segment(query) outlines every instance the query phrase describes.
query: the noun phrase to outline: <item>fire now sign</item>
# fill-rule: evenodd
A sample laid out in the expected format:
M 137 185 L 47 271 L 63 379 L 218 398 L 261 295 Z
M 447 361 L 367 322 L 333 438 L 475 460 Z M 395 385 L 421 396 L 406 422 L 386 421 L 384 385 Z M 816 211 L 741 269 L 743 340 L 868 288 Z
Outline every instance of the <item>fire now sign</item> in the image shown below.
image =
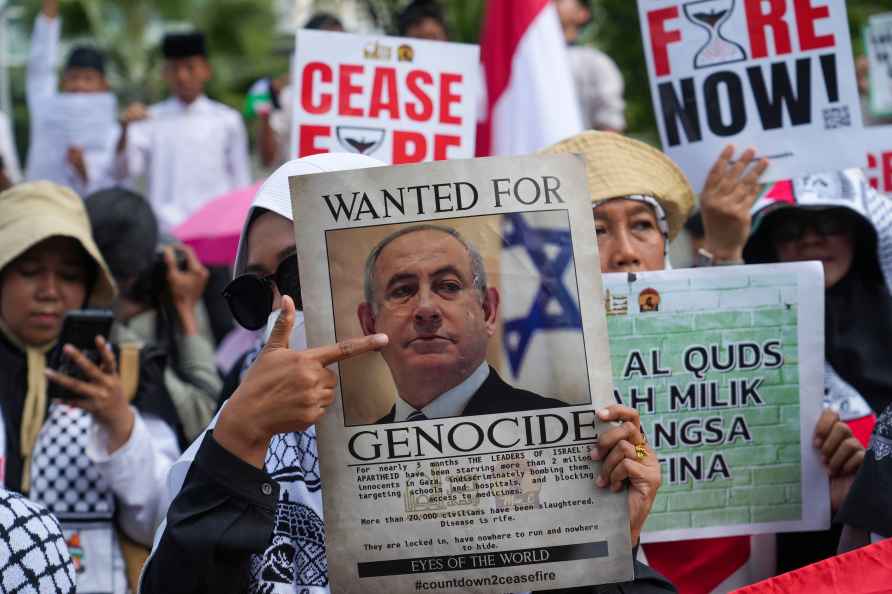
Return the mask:
M 323 152 L 351 152 L 365 154 L 392 164 L 474 157 L 475 144 L 476 107 L 481 87 L 478 46 L 403 38 L 359 35 L 308 30 L 298 30 L 293 72 L 295 87 L 291 146 L 293 154 L 300 157 Z
M 696 188 L 700 189 L 709 169 L 725 145 L 733 142 L 739 149 L 752 146 L 771 163 L 762 181 L 784 179 L 863 164 L 862 122 L 844 0 L 638 0 L 638 6 L 654 104 L 664 150 L 683 168 Z

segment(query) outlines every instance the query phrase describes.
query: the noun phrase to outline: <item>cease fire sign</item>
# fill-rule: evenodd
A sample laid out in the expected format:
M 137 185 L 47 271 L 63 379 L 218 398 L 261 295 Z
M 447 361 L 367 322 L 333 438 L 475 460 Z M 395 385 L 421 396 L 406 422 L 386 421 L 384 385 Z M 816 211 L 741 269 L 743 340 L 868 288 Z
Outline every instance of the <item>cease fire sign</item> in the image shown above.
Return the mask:
M 365 154 L 393 164 L 473 157 L 475 150 L 476 106 L 481 88 L 478 46 L 413 39 L 305 30 L 298 30 L 292 82 L 295 88 L 291 145 L 293 154 L 299 157 L 326 152 L 349 152 Z

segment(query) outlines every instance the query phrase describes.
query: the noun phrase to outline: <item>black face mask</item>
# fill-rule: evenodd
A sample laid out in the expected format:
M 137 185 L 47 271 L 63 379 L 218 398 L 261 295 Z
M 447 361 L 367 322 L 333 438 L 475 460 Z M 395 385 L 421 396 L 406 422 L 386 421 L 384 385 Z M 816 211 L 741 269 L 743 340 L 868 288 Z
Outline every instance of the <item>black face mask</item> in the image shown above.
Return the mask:
M 248 330 L 257 330 L 264 327 L 271 313 L 274 297 L 273 286 L 277 287 L 280 294 L 291 296 L 298 310 L 302 309 L 297 255 L 293 254 L 282 261 L 272 275 L 262 276 L 252 273 L 246 273 L 235 278 L 223 289 L 223 294 L 236 321 Z

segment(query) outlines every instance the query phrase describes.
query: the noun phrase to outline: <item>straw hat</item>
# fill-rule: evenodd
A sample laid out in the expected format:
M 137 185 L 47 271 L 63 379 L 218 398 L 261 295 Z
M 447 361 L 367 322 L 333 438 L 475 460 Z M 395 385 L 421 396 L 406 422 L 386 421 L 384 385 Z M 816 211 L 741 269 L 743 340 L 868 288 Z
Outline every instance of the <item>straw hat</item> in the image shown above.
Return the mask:
M 92 237 L 91 227 L 82 199 L 70 189 L 47 181 L 40 181 L 19 184 L 0 194 L 0 270 L 36 244 L 53 236 L 62 236 L 76 239 L 98 266 L 96 283 L 90 294 L 89 303 L 95 307 L 107 307 L 111 305 L 116 293 L 116 287 L 105 263 Z
M 609 199 L 635 195 L 643 195 L 655 198 L 665 211 L 668 221 L 670 242 L 676 237 L 694 206 L 694 193 L 686 177 L 679 167 L 662 152 L 646 144 L 615 133 L 587 131 L 563 140 L 540 151 L 545 154 L 574 153 L 583 155 L 586 165 L 588 187 L 592 204 L 596 206 Z

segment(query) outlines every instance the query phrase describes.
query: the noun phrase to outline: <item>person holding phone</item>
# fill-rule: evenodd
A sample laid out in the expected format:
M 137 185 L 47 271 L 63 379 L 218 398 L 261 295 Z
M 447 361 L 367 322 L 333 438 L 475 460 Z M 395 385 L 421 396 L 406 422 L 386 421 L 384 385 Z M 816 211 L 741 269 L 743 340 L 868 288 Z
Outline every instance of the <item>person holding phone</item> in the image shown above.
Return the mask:
M 109 308 L 116 296 L 115 284 L 93 240 L 82 200 L 72 191 L 46 181 L 21 184 L 0 195 L 0 412 L 5 439 L 0 441 L 5 464 L 0 465 L 4 486 L 43 505 L 58 518 L 77 569 L 78 591 L 124 594 L 128 587 L 120 542 L 122 535 L 146 546 L 167 507 L 164 476 L 179 453 L 176 413 L 160 379 L 164 360 L 119 358 L 103 336 L 91 337 L 97 355 L 95 363 L 65 340 L 86 341 L 63 320 L 80 319 L 81 328 L 90 328 L 90 315 L 73 313 L 86 307 Z M 46 363 L 59 359 L 80 370 L 80 380 L 50 369 Z M 49 381 L 61 388 L 62 400 L 50 398 Z

